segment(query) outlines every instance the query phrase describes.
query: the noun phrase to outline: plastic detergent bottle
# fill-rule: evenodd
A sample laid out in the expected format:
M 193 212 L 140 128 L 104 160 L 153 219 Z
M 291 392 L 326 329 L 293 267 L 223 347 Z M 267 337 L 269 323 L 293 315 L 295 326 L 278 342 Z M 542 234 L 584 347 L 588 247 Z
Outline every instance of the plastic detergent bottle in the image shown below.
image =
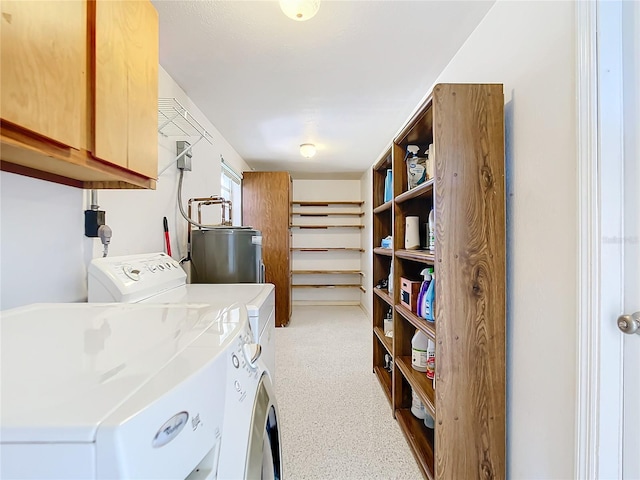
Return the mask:
M 436 354 L 435 343 L 430 339 L 428 340 L 427 355 L 427 365 L 426 376 L 430 379 L 434 379 L 435 375 L 436 358 Z
M 430 251 L 435 251 L 435 214 L 433 209 L 431 209 L 428 218 L 428 247 Z
M 431 274 L 432 279 L 428 286 L 427 291 L 425 295 L 425 312 L 424 318 L 428 321 L 435 322 L 435 274 L 433 271 Z
M 385 177 L 384 196 L 384 201 L 385 203 L 391 200 L 393 195 L 393 188 L 392 171 L 391 169 L 387 169 L 386 178 Z
M 417 329 L 412 339 L 411 346 L 412 344 L 412 367 L 416 370 L 422 372 L 427 372 L 427 361 L 428 339 L 426 335 Z
M 434 429 L 435 427 L 435 421 L 433 417 L 427 412 L 425 410 L 424 422 L 425 426 L 430 429 Z
M 428 287 L 431 281 L 432 268 L 425 268 L 420 273 L 423 277 L 423 281 L 420 288 L 417 300 L 416 310 L 416 314 L 421 318 L 425 318 L 425 298 Z
M 425 419 L 425 408 L 418 395 L 417 395 L 412 388 L 412 398 L 411 411 L 414 416 L 419 419 Z

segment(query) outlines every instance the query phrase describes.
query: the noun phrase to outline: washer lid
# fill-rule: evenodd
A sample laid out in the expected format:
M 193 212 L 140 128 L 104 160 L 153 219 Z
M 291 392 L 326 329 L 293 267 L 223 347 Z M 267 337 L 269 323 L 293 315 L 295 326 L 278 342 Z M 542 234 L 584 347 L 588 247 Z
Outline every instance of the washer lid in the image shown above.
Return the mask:
M 274 284 L 248 283 L 238 284 L 190 284 L 177 287 L 163 292 L 141 301 L 141 303 L 160 303 L 164 304 L 177 303 L 205 303 L 215 307 L 222 307 L 234 303 L 245 305 L 250 317 L 257 316 L 260 308 L 268 298 L 270 293 L 274 290 Z
M 209 305 L 150 305 L 113 304 L 39 304 L 0 312 L 1 363 L 0 368 L 0 442 L 93 442 L 100 424 L 105 418 L 186 349 L 203 346 L 211 350 L 211 358 L 219 355 L 238 333 L 246 320 L 246 310 L 239 305 L 224 309 L 213 308 Z

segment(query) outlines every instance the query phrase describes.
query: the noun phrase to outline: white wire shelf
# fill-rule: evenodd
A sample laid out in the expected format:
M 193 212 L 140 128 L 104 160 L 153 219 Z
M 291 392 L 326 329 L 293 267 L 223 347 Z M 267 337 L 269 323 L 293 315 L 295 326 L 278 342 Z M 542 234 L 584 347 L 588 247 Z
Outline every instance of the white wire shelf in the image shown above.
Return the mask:
M 173 136 L 181 136 L 198 137 L 203 138 L 213 145 L 213 136 L 174 98 L 158 98 L 158 130 L 160 134 L 166 137 Z

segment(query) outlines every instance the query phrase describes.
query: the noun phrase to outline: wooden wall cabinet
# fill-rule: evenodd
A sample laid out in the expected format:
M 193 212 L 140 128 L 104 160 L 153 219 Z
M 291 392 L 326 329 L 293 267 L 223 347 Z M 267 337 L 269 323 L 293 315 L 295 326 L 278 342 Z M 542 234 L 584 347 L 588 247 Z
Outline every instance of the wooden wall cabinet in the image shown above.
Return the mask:
M 390 148 L 373 167 L 373 267 L 374 283 L 388 276 L 393 262 L 393 295 L 383 288 L 374 288 L 373 311 L 373 368 L 390 402 L 394 414 L 425 477 L 439 480 L 482 479 L 504 479 L 506 475 L 506 392 L 505 339 L 506 298 L 504 108 L 502 84 L 438 84 L 424 105 L 393 142 Z M 428 322 L 400 304 L 400 277 L 421 281 L 420 271 L 429 265 L 435 269 L 435 323 Z M 433 145 L 435 154 L 434 177 L 408 191 L 405 157 L 408 145 Z M 435 211 L 435 252 L 427 249 L 409 250 L 404 249 L 405 218 L 418 215 L 421 225 L 426 224 L 432 207 Z M 435 382 L 412 368 L 411 341 L 417 328 L 434 341 L 436 350 Z M 435 429 L 430 429 L 411 413 L 412 389 L 435 420 Z M 393 200 L 383 203 L 384 184 L 387 169 L 393 170 Z M 393 313 L 393 339 L 384 336 L 383 319 L 390 308 Z M 380 240 L 388 235 L 393 235 L 392 249 L 380 249 Z
M 0 131 L 2 170 L 13 172 L 82 188 L 154 188 L 157 171 L 158 24 L 157 12 L 149 1 L 113 1 L 103 0 L 69 1 L 60 0 L 28 2 L 7 0 L 2 2 L 1 63 Z
M 290 226 L 292 194 L 292 180 L 288 172 L 243 172 L 242 191 L 242 224 L 260 230 L 262 234 L 262 254 L 265 267 L 266 281 L 275 285 L 276 305 L 275 303 L 276 326 L 281 327 L 289 324 L 291 313 L 291 258 L 290 253 L 291 237 Z

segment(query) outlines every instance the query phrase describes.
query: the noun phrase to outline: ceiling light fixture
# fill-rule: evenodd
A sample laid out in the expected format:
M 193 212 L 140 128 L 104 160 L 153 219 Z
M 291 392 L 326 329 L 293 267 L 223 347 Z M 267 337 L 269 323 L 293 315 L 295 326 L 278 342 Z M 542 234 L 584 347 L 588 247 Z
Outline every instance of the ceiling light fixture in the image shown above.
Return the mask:
M 299 21 L 305 21 L 311 19 L 318 12 L 320 4 L 320 0 L 279 0 L 280 7 L 285 15 L 294 20 Z
M 312 158 L 316 153 L 316 147 L 314 144 L 306 143 L 300 145 L 300 151 L 301 155 L 308 159 Z

